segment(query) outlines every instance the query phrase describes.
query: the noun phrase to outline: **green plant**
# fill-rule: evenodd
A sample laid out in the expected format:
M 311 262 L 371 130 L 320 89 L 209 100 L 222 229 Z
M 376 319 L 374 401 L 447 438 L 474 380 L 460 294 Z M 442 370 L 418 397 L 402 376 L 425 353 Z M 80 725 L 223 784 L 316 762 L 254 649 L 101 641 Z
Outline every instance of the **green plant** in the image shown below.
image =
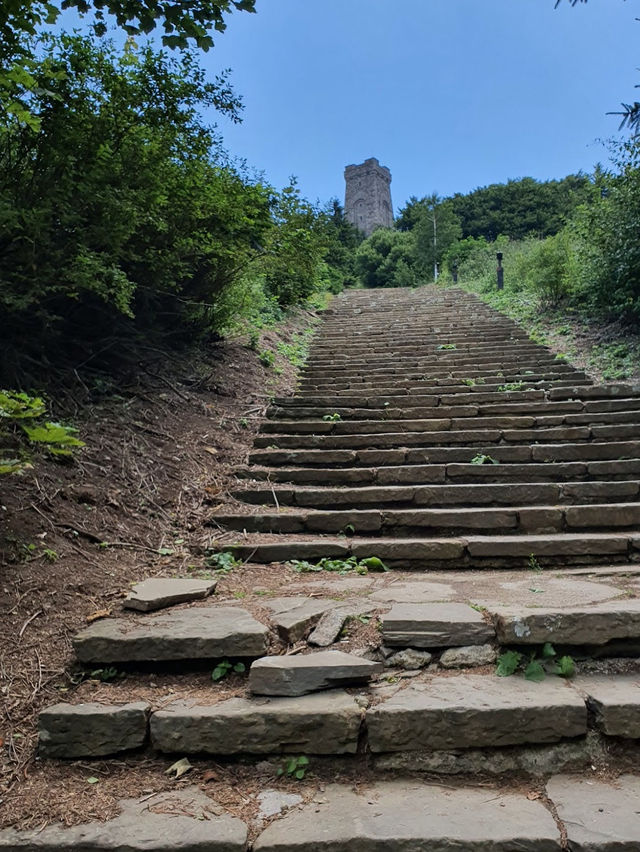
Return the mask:
M 216 573 L 224 575 L 230 573 L 233 569 L 242 565 L 242 561 L 237 559 L 231 552 L 226 551 L 209 553 L 205 557 L 205 566 L 213 569 Z
M 515 381 L 517 382 L 506 383 L 497 387 L 498 392 L 515 392 L 524 390 L 525 382 L 523 381 Z
M 572 657 L 565 655 L 558 658 L 552 643 L 545 643 L 540 650 L 535 649 L 526 654 L 513 650 L 508 650 L 498 657 L 496 673 L 499 677 L 506 677 L 514 674 L 519 670 L 523 672 L 525 679 L 535 682 L 541 682 L 548 674 L 557 675 L 564 678 L 571 678 L 575 673 L 575 663 Z
M 248 421 L 246 417 L 242 417 L 239 421 L 239 424 L 242 429 L 248 429 L 249 425 Z
M 453 343 L 448 343 L 450 344 L 443 344 L 436 346 L 437 350 L 455 350 L 457 349 L 457 345 Z
M 376 557 L 359 560 L 355 557 L 350 557 L 347 559 L 334 559 L 326 558 L 320 559 L 317 563 L 313 563 L 303 560 L 291 560 L 287 563 L 298 573 L 307 573 L 327 571 L 344 575 L 344 574 L 353 573 L 364 575 L 371 571 L 381 571 L 385 572 L 389 570 L 380 559 Z
M 471 378 L 465 378 L 461 380 L 461 383 L 471 387 L 476 386 L 477 383 L 475 379 Z
M 0 394 L 0 444 L 8 445 L 0 448 L 0 474 L 20 473 L 31 466 L 28 447 L 43 447 L 51 456 L 69 458 L 74 450 L 86 445 L 73 435 L 78 431 L 72 427 L 45 420 L 46 406 L 42 398 L 30 396 L 26 393 L 3 390 Z
M 59 557 L 58 553 L 54 550 L 46 548 L 42 552 L 42 554 L 48 562 L 53 563 L 57 561 Z
M 272 350 L 264 350 L 260 351 L 258 357 L 261 364 L 266 367 L 272 367 L 275 362 L 275 354 Z
M 331 414 L 327 414 L 322 417 L 322 420 L 326 422 L 338 422 L 342 420 L 341 415 L 336 412 Z
M 244 663 L 240 662 L 233 663 L 226 659 L 219 662 L 212 671 L 211 677 L 213 681 L 217 682 L 225 678 L 228 674 L 233 673 L 241 674 L 246 671 L 246 667 Z
M 540 573 L 544 570 L 536 558 L 535 554 L 531 553 L 528 560 L 528 566 L 529 570 Z
M 276 773 L 279 777 L 285 775 L 300 780 L 304 779 L 308 767 L 310 762 L 306 756 L 302 755 L 302 756 L 288 758 L 284 765 L 278 768 Z
M 478 453 L 472 458 L 470 463 L 476 465 L 480 465 L 491 464 L 496 465 L 500 463 L 488 454 L 484 454 Z

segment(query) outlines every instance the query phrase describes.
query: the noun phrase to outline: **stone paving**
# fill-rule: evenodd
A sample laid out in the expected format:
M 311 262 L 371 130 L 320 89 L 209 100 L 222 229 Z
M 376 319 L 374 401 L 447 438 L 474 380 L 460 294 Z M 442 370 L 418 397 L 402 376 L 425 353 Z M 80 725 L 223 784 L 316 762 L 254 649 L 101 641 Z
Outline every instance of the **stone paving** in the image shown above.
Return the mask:
M 615 753 L 638 754 L 640 721 L 640 387 L 592 384 L 588 377 L 529 340 L 522 329 L 462 290 L 354 291 L 337 298 L 326 317 L 294 398 L 274 401 L 231 505 L 214 513 L 210 522 L 239 533 L 237 543 L 226 548 L 247 562 L 332 559 L 383 560 L 390 572 L 340 575 L 323 571 L 302 576 L 283 563 L 288 582 L 275 596 L 256 590 L 241 600 L 216 601 L 215 581 L 152 578 L 131 589 L 120 613 L 89 626 L 73 640 L 78 661 L 91 666 L 126 664 L 131 668 L 241 661 L 248 671 L 244 692 L 225 698 L 175 694 L 158 702 L 130 700 L 125 680 L 118 703 L 55 704 L 40 715 L 40 756 L 55 759 L 90 758 L 144 751 L 158 755 L 207 755 L 228 760 L 287 754 L 368 761 L 377 781 L 359 790 L 334 785 L 276 807 L 277 791 L 265 791 L 265 808 L 281 817 L 256 834 L 255 850 L 492 850 L 638 850 L 640 846 L 640 776 L 619 774 Z M 246 850 L 248 827 L 194 788 L 148 808 L 130 800 L 114 822 L 66 830 L 51 826 L 36 834 L 0 833 L 0 849 Z M 493 661 L 508 647 L 537 656 L 546 642 L 576 657 L 578 674 L 569 680 L 550 674 L 541 682 L 496 675 Z M 547 786 L 532 799 L 512 786 L 514 774 Z M 349 641 L 349 624 L 370 625 L 360 645 Z M 468 783 L 474 774 L 495 776 L 495 788 Z M 420 772 L 447 776 L 447 787 L 420 780 Z M 388 770 L 411 776 L 389 780 Z

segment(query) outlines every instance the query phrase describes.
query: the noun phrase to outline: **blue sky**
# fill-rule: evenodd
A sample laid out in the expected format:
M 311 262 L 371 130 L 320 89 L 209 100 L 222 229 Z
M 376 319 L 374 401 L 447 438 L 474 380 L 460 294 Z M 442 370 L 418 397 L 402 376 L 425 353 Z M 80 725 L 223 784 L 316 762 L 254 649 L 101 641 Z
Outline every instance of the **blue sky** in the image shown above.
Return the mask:
M 343 166 L 374 156 L 391 169 L 393 206 L 398 209 L 411 195 L 448 194 L 527 175 L 540 179 L 561 177 L 608 159 L 600 140 L 616 135 L 618 120 L 604 113 L 640 96 L 633 88 L 639 82 L 640 0 L 595 0 L 571 9 L 567 0 L 556 11 L 551 0 L 256 0 L 257 14 L 235 13 L 228 18 L 228 29 L 202 61 L 213 72 L 232 67 L 234 87 L 245 98 L 244 122 L 239 127 L 218 119 L 228 150 L 265 174 L 266 179 L 281 188 L 294 173 L 302 190 L 311 200 L 344 196 Z

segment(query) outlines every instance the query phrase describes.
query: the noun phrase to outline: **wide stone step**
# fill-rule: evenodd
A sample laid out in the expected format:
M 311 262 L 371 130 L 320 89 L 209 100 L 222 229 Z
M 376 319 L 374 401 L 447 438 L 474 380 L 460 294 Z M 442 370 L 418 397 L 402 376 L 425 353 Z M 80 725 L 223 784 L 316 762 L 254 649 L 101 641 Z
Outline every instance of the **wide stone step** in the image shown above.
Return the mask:
M 233 698 L 213 704 L 199 705 L 193 701 L 179 700 L 152 715 L 150 724 L 151 742 L 156 750 L 166 753 L 219 755 L 292 753 L 301 755 L 356 754 L 362 721 L 362 710 L 354 697 L 341 690 L 332 691 L 291 698 Z
M 350 785 L 329 785 L 304 807 L 271 824 L 253 845 L 255 852 L 340 852 L 344 850 L 362 850 L 368 852 L 405 852 L 458 850 L 468 852 L 561 852 L 560 832 L 550 812 L 538 801 L 531 801 L 522 793 L 504 792 L 487 788 L 448 788 L 425 784 L 417 780 L 377 782 L 358 792 Z
M 364 510 L 280 512 L 253 514 L 214 514 L 207 520 L 230 530 L 245 530 L 249 532 L 284 533 L 342 533 L 346 531 L 350 534 L 374 533 L 403 536 L 428 532 L 434 534 L 472 530 L 500 532 L 558 532 L 584 529 L 637 528 L 640 536 L 640 502 L 569 506 L 518 506 L 495 508 L 469 508 L 390 510 Z M 633 483 L 637 496 L 639 483 Z
M 327 689 L 339 687 L 366 685 L 371 678 L 382 671 L 383 664 L 367 660 L 355 655 L 333 650 L 301 655 L 284 655 L 264 657 L 252 663 L 249 675 L 249 691 L 255 695 L 292 697 Z
M 447 569 L 470 567 L 531 567 L 532 560 L 540 566 L 593 564 L 604 560 L 620 563 L 637 560 L 640 553 L 640 534 L 631 532 L 619 533 L 584 533 L 506 534 L 501 535 L 399 538 L 370 538 L 320 537 L 314 539 L 297 535 L 278 536 L 276 540 L 252 539 L 250 534 L 240 544 L 225 545 L 223 549 L 246 561 L 261 563 L 285 562 L 293 560 L 313 561 L 322 558 L 342 558 L 353 556 L 359 559 L 378 557 L 389 567 L 413 570 Z
M 435 676 L 429 682 L 412 684 L 369 710 L 366 717 L 369 747 L 375 753 L 423 749 L 442 750 L 478 747 L 498 747 L 531 743 L 548 743 L 585 735 L 587 730 L 587 710 L 584 700 L 569 684 L 556 677 L 550 677 L 537 684 L 520 677 L 500 678 L 494 675 L 460 675 L 451 677 Z
M 628 481 L 612 481 L 541 483 L 504 483 L 400 486 L 388 485 L 338 488 L 324 487 L 275 488 L 265 489 L 255 488 L 233 490 L 232 497 L 247 503 L 268 506 L 292 506 L 320 509 L 371 509 L 384 505 L 391 506 L 400 504 L 409 507 L 470 507 L 477 505 L 524 506 L 542 504 L 552 505 L 556 504 L 597 503 L 609 499 L 618 501 L 636 497 L 640 487 L 638 480 Z
M 204 660 L 214 660 L 228 657 L 239 658 L 253 658 L 263 656 L 267 651 L 269 630 L 242 608 L 214 606 L 175 611 L 156 616 L 146 616 L 129 619 L 112 618 L 96 621 L 74 637 L 73 646 L 79 662 L 91 664 L 112 663 L 137 663 Z
M 610 436 L 620 439 L 637 435 L 637 427 L 627 425 L 620 427 L 606 427 L 570 426 L 529 429 L 498 429 L 468 428 L 433 431 L 357 434 L 340 436 L 328 435 L 272 435 L 256 436 L 254 447 L 273 447 L 281 449 L 333 449 L 419 447 L 434 445 L 482 443 L 491 444 L 506 441 L 512 443 L 528 443 L 534 441 L 546 443 L 567 443 L 584 442 Z

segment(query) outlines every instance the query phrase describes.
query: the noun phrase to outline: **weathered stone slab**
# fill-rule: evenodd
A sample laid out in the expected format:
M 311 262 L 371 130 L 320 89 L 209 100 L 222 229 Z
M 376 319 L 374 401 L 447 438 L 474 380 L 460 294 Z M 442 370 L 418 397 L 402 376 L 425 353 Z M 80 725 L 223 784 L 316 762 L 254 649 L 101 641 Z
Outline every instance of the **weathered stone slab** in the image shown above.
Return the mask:
M 348 612 L 340 609 L 326 611 L 320 618 L 314 630 L 312 631 L 307 640 L 309 644 L 321 647 L 326 647 L 332 644 L 337 639 L 348 616 Z
M 567 831 L 569 846 L 572 852 L 638 852 L 640 836 L 640 775 L 624 775 L 611 782 L 604 782 L 595 777 L 557 776 L 546 782 L 547 793 L 557 809 L 558 814 Z
M 312 599 L 299 596 L 288 598 L 275 598 L 271 600 L 265 601 L 265 607 L 269 609 L 274 613 L 272 620 L 281 638 L 288 643 L 292 644 L 302 639 L 307 632 L 318 623 L 319 619 L 336 605 L 334 601 L 319 599 Z
M 417 578 L 406 581 L 395 581 L 375 591 L 369 596 L 373 599 L 388 602 L 409 603 L 442 601 L 454 595 L 454 589 L 451 585 L 440 582 L 428 581 Z
M 613 675 L 599 676 L 580 676 L 573 684 L 587 699 L 588 706 L 594 715 L 597 728 L 608 735 L 632 739 L 640 739 L 640 675 Z
M 414 852 L 418 850 L 480 852 L 557 852 L 561 849 L 559 832 L 551 815 L 540 802 L 529 801 L 523 794 L 505 793 L 497 790 L 472 788 L 451 789 L 417 782 L 391 781 L 380 782 L 358 794 L 350 786 L 330 785 L 304 808 L 296 810 L 268 826 L 254 844 L 254 852 L 300 852 L 307 849 L 316 852 L 337 852 L 341 850 L 365 850 L 369 852 Z
M 147 612 L 178 604 L 205 598 L 214 592 L 218 580 L 210 580 L 175 578 L 149 578 L 133 586 L 130 592 L 123 602 L 123 607 Z
M 426 603 L 422 604 L 396 604 L 389 612 L 382 616 L 382 633 L 385 644 L 392 647 L 438 648 L 454 646 L 481 645 L 494 636 L 494 631 L 485 621 L 481 613 L 465 604 L 455 603 Z
M 451 648 L 444 651 L 440 658 L 439 663 L 441 667 L 450 669 L 457 668 L 476 667 L 489 665 L 496 661 L 496 650 L 489 644 L 456 648 Z
M 541 683 L 532 683 L 520 677 L 500 678 L 490 675 L 460 675 L 453 677 L 435 677 L 426 684 L 413 684 L 366 713 L 370 747 L 373 752 L 403 751 L 424 748 L 438 750 L 551 742 L 586 734 L 587 712 L 585 703 L 575 691 L 560 679 L 549 678 Z
M 67 828 L 52 825 L 29 832 L 18 832 L 12 829 L 0 831 L 0 849 L 28 852 L 119 852 L 246 852 L 247 828 L 242 821 L 228 814 L 210 798 L 195 787 L 185 789 L 145 796 L 138 800 L 131 799 L 120 802 L 121 811 L 117 817 L 106 822 L 94 822 Z
M 147 723 L 150 707 L 146 702 L 136 702 L 120 705 L 107 705 L 95 703 L 76 704 L 60 703 L 44 709 L 39 715 L 39 752 L 41 756 L 52 758 L 73 758 L 105 756 L 141 747 L 145 742 L 147 734 Z
M 410 648 L 405 648 L 387 657 L 386 662 L 386 666 L 396 666 L 406 670 L 418 670 L 430 664 L 432 659 L 432 654 L 426 651 Z
M 619 599 L 587 606 L 579 606 L 563 609 L 549 607 L 529 609 L 487 606 L 495 625 L 500 644 L 542 644 L 548 641 L 571 645 L 603 645 L 614 639 L 640 639 L 640 599 Z
M 257 621 L 244 609 L 232 607 L 210 607 L 190 609 L 148 617 L 143 620 L 106 619 L 96 622 L 78 634 L 73 641 L 77 658 L 84 663 L 141 662 L 153 662 L 177 660 L 216 659 L 226 657 L 260 657 L 266 652 L 268 643 L 268 629 Z
M 331 688 L 365 684 L 373 676 L 383 670 L 382 664 L 339 651 L 322 651 L 303 655 L 287 655 L 263 657 L 252 664 L 249 675 L 249 690 L 256 695 L 280 696 L 296 696 Z
M 157 750 L 168 753 L 192 754 L 201 753 L 218 755 L 295 753 L 300 754 L 340 754 L 356 752 L 362 712 L 353 698 L 341 690 L 292 698 L 273 698 L 255 699 L 235 698 L 212 705 L 200 705 L 187 701 L 178 701 L 151 715 L 150 726 L 152 744 Z

